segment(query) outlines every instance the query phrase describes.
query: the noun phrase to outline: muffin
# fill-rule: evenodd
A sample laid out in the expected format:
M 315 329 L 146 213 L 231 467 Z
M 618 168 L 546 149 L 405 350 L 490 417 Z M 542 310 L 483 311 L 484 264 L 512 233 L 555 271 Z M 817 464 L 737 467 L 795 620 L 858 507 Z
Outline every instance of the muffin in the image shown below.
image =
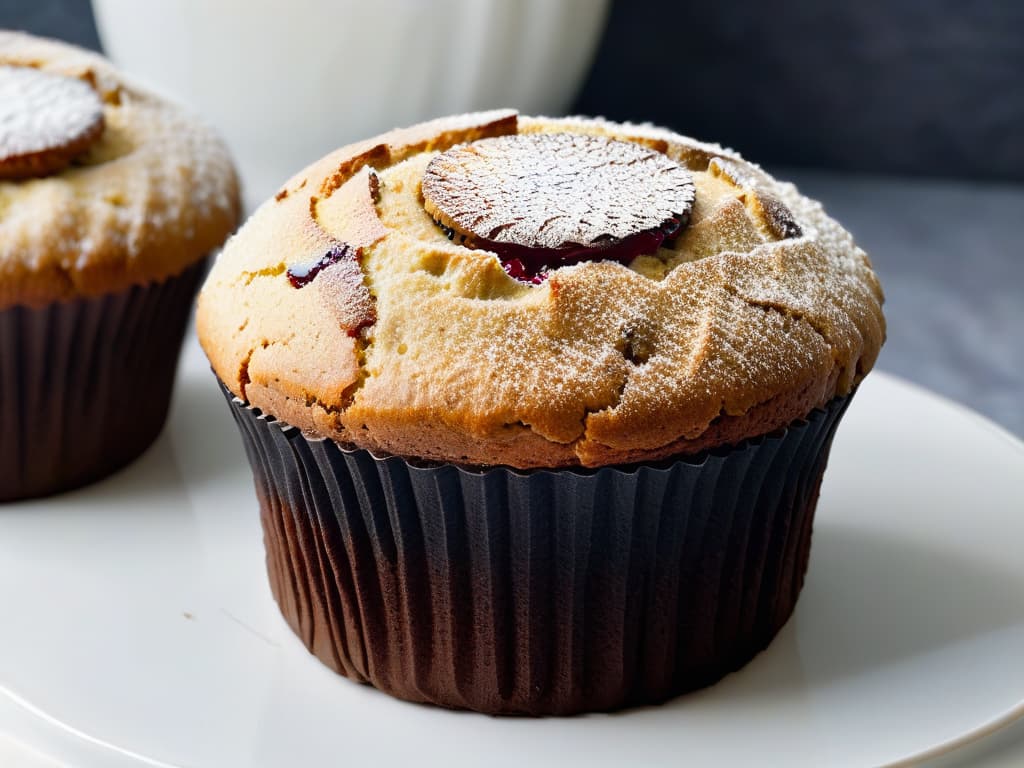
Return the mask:
M 0 502 L 50 494 L 100 479 L 134 459 L 156 438 L 165 420 L 184 330 L 208 254 L 222 245 L 240 218 L 238 183 L 226 148 L 209 128 L 179 109 L 125 81 L 105 59 L 69 45 L 0 30 Z
M 441 119 L 340 149 L 291 178 L 229 241 L 200 292 L 198 334 L 238 424 L 255 477 L 272 591 L 289 625 L 310 651 L 336 672 L 408 700 L 491 713 L 568 714 L 657 702 L 712 682 L 743 665 L 767 645 L 792 612 L 807 568 L 814 509 L 835 426 L 883 342 L 882 292 L 866 256 L 820 206 L 732 152 L 653 127 L 584 119 L 526 118 L 504 111 Z

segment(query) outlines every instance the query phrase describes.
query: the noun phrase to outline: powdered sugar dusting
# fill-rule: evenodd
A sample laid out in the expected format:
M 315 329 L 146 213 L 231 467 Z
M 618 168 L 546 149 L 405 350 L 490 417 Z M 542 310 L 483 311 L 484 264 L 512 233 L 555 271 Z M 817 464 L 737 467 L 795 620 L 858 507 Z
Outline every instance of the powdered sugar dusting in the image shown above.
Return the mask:
M 208 125 L 177 107 L 123 82 L 107 61 L 69 46 L 16 34 L 0 33 L 0 71 L 14 74 L 15 86 L 8 82 L 0 99 L 0 112 L 13 114 L 11 96 L 24 72 L 60 83 L 59 90 L 29 96 L 30 105 L 46 105 L 59 97 L 59 122 L 65 130 L 84 121 L 86 111 L 79 112 L 67 101 L 65 89 L 87 94 L 106 124 L 102 134 L 70 168 L 44 178 L 0 182 L 0 306 L 22 302 L 35 303 L 110 290 L 175 274 L 219 246 L 237 223 L 240 207 L 237 181 L 227 149 Z M 22 131 L 34 131 L 33 138 L 11 139 L 4 147 L 32 148 L 57 132 L 24 116 L 23 103 L 9 120 Z M 102 282 L 84 282 L 81 272 L 104 276 Z M 62 273 L 66 279 L 38 279 L 38 274 Z M 89 84 L 95 80 L 102 99 Z
M 435 211 L 460 231 L 484 240 L 530 247 L 557 249 L 572 245 L 592 246 L 662 227 L 670 218 L 688 215 L 695 195 L 691 174 L 662 154 L 631 143 L 571 133 L 503 136 L 456 147 L 432 159 L 423 178 L 423 194 L 429 210 Z
M 78 79 L 47 73 L 31 67 L 0 66 L 0 160 L 62 147 L 91 131 L 103 118 L 102 104 L 99 96 L 88 83 Z
M 681 439 L 694 439 L 721 415 L 740 415 L 784 392 L 808 391 L 812 403 L 847 391 L 870 365 L 883 336 L 878 300 L 872 293 L 872 276 L 846 233 L 792 188 L 724 150 L 644 128 L 642 139 L 685 156 L 698 192 L 692 224 L 672 246 L 635 260 L 631 268 L 605 260 L 554 269 L 545 286 L 505 290 L 493 255 L 449 243 L 424 211 L 416 183 L 423 169 L 444 157 L 425 153 L 382 172 L 381 220 L 392 233 L 368 252 L 364 265 L 378 302 L 378 316 L 366 352 L 369 377 L 357 403 L 381 403 L 410 390 L 413 410 L 437 402 L 474 425 L 518 424 L 574 451 L 585 462 L 612 452 L 652 451 Z M 487 235 L 494 213 L 484 194 L 460 213 Z M 527 182 L 509 195 L 516 206 L 537 197 L 550 173 L 534 168 Z M 528 211 L 533 230 L 550 203 Z M 581 125 L 616 136 L 611 123 Z M 410 258 L 417 252 L 439 254 L 437 258 Z M 557 120 L 551 131 L 575 127 Z
M 392 163 L 375 166 L 380 179 L 379 220 L 388 233 L 363 251 L 362 274 L 376 301 L 376 323 L 362 330 L 358 387 L 334 401 L 328 388 L 315 385 L 309 396 L 336 409 L 335 429 L 357 444 L 403 454 L 531 466 L 594 465 L 646 459 L 691 450 L 699 439 L 717 440 L 716 420 L 789 403 L 773 425 L 754 419 L 753 428 L 768 431 L 849 390 L 872 365 L 884 333 L 877 282 L 865 258 L 846 233 L 811 202 L 731 152 L 653 128 L 574 119 L 554 120 L 523 118 L 519 124 L 526 134 L 575 134 L 637 143 L 637 151 L 667 158 L 688 171 L 696 189 L 691 226 L 672 244 L 625 265 L 601 258 L 553 269 L 545 283 L 529 287 L 506 276 L 495 253 L 448 241 L 425 206 L 424 171 L 448 146 L 434 145 L 417 130 L 417 146 L 392 153 Z M 228 250 L 230 274 L 254 252 L 263 253 L 267 264 L 310 223 L 306 209 L 285 224 L 274 221 L 291 199 L 260 212 L 248 226 L 244 249 Z M 284 308 L 274 290 L 281 276 L 252 283 L 252 300 L 267 310 L 246 327 L 260 339 L 278 331 L 278 319 L 301 317 L 294 298 Z M 546 179 L 559 177 L 556 165 L 551 171 L 529 170 L 530 181 L 512 195 L 512 206 L 528 205 L 531 237 L 542 238 L 551 203 L 529 209 L 529 197 L 548 194 Z M 488 227 L 493 200 L 475 208 L 466 226 Z M 710 170 L 716 158 L 736 163 L 736 178 L 722 179 Z M 224 300 L 223 323 L 216 336 L 231 337 L 236 316 Z M 513 235 L 516 222 L 507 223 L 487 236 Z M 288 375 L 283 362 L 271 373 Z M 612 192 L 609 208 L 622 201 Z

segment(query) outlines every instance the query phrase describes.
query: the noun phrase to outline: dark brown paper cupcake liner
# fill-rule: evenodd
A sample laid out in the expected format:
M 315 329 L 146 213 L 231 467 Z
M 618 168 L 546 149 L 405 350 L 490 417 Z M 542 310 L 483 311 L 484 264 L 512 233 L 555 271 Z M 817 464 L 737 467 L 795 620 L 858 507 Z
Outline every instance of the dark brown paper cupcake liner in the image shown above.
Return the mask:
M 40 496 L 71 489 L 102 478 L 132 461 L 153 442 L 165 422 L 182 341 L 193 298 L 205 266 L 202 261 L 176 276 L 159 283 L 133 287 L 124 291 L 34 308 L 16 306 L 0 311 L 0 501 Z
M 834 430 L 850 398 L 841 398 L 781 432 L 730 449 L 658 464 L 594 470 L 520 471 L 504 468 L 473 470 L 452 465 L 418 466 L 396 457 L 378 458 L 363 450 L 344 450 L 331 441 L 312 441 L 233 399 L 233 409 L 253 470 L 261 511 L 272 591 L 286 619 L 308 649 L 335 671 L 404 699 L 492 713 L 567 714 L 654 703 L 714 682 L 763 650 L 792 613 L 807 568 L 813 514 Z

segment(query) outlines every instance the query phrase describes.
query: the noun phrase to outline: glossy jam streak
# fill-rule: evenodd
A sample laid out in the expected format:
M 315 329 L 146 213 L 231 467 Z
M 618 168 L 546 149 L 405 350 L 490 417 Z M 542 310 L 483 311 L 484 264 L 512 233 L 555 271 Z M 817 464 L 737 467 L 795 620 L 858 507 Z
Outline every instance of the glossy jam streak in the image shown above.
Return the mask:
M 547 277 L 547 271 L 540 271 L 534 274 L 530 272 L 521 260 L 517 258 L 509 260 L 503 260 L 502 263 L 504 270 L 509 276 L 519 281 L 537 285 L 541 284 Z
M 688 223 L 687 217 L 676 217 L 667 222 L 661 228 L 642 232 L 604 246 L 573 246 L 555 249 L 535 248 L 514 244 L 477 239 L 473 242 L 475 247 L 488 250 L 497 254 L 507 274 L 517 280 L 536 285 L 542 283 L 553 269 L 587 261 L 609 260 L 627 264 L 640 255 L 653 254 L 665 241 L 675 239 Z
M 671 217 L 661 227 L 639 233 L 606 245 L 588 246 L 571 246 L 563 248 L 535 248 L 512 243 L 498 242 L 480 238 L 469 238 L 434 218 L 435 223 L 449 240 L 468 247 L 487 250 L 497 254 L 506 273 L 511 277 L 522 282 L 535 285 L 542 284 L 551 270 L 587 261 L 610 260 L 628 265 L 636 256 L 654 254 L 663 243 L 675 240 L 689 224 L 689 215 Z
M 318 258 L 294 264 L 288 268 L 287 275 L 292 287 L 301 288 L 311 283 L 322 270 L 345 259 L 358 259 L 361 255 L 359 250 L 343 242 L 332 247 L 323 255 Z

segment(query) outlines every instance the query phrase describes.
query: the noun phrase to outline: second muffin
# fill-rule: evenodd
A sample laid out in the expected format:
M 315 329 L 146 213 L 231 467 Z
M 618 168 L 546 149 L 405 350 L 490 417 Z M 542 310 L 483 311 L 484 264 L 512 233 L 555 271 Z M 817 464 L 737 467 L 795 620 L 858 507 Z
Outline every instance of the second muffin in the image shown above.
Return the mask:
M 210 129 L 178 108 L 131 85 L 103 57 L 57 42 L 0 30 L 0 350 L 0 501 L 43 495 L 72 488 L 108 475 L 140 454 L 158 434 L 166 416 L 183 334 L 207 255 L 220 246 L 236 225 L 240 212 L 238 183 L 226 148 Z

